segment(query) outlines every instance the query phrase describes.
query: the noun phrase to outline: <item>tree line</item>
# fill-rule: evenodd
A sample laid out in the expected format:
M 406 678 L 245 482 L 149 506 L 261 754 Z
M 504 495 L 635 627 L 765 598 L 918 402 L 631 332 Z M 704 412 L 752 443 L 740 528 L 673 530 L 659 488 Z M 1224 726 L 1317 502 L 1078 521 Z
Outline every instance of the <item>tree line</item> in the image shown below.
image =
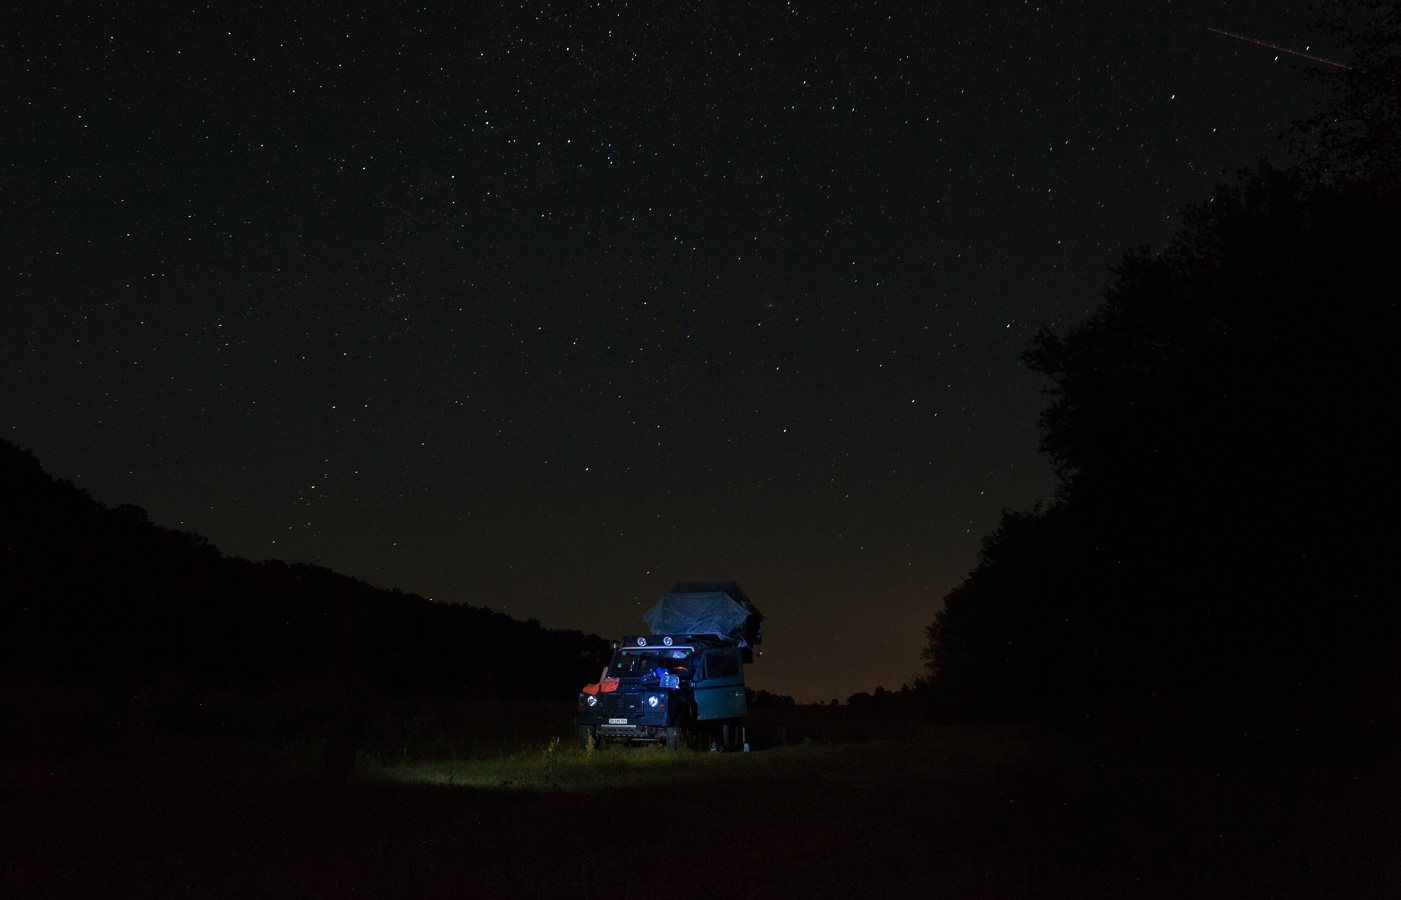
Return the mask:
M 1043 329 L 1023 358 L 1048 379 L 1050 401 L 1041 418 L 1041 447 L 1059 475 L 1055 498 L 1029 511 L 1005 511 L 998 528 L 983 540 L 976 567 L 948 595 L 927 632 L 925 688 L 942 714 L 957 717 L 1082 719 L 1099 711 L 1169 705 L 1303 722 L 1374 719 L 1390 707 L 1401 673 L 1401 623 L 1394 584 L 1396 473 L 1390 434 L 1398 413 L 1394 360 L 1401 265 L 1401 11 L 1394 4 L 1338 3 L 1323 24 L 1353 53 L 1351 70 L 1335 70 L 1335 103 L 1294 131 L 1309 155 L 1288 170 L 1262 164 L 1185 211 L 1183 230 L 1158 254 L 1142 248 L 1125 255 L 1098 309 L 1063 336 Z
M 49 477 L 32 453 L 0 439 L 0 672 L 17 678 L 125 680 L 140 685 L 172 674 L 251 691 L 306 677 L 327 677 L 340 684 L 401 694 L 450 696 L 476 693 L 500 697 L 569 698 L 607 662 L 609 647 L 603 638 L 571 630 L 549 629 L 480 607 L 431 602 L 417 595 L 381 589 L 322 567 L 227 557 L 203 537 L 152 524 L 143 509 L 128 504 L 110 509 L 70 482 Z

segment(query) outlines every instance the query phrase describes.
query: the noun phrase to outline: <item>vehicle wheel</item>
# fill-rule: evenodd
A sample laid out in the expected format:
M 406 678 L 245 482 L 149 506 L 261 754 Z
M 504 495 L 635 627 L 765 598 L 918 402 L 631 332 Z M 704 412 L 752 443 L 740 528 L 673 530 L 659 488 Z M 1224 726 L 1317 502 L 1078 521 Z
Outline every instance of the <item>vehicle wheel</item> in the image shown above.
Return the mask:
M 597 746 L 597 740 L 595 734 L 595 727 L 588 725 L 578 725 L 578 737 L 581 748 L 586 750 Z
M 737 723 L 726 723 L 722 725 L 722 740 L 721 744 L 724 750 L 728 752 L 732 752 L 738 749 L 740 742 L 740 730 L 741 726 Z

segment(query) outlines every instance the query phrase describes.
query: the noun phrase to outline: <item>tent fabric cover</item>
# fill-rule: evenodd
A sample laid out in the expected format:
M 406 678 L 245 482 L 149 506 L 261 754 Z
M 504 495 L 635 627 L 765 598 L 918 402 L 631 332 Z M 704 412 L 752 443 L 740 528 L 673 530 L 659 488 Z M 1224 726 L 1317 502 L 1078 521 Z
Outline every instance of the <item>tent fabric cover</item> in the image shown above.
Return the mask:
M 741 646 L 760 643 L 760 625 L 765 619 L 735 582 L 682 582 L 643 615 L 653 634 L 716 634 L 735 641 Z

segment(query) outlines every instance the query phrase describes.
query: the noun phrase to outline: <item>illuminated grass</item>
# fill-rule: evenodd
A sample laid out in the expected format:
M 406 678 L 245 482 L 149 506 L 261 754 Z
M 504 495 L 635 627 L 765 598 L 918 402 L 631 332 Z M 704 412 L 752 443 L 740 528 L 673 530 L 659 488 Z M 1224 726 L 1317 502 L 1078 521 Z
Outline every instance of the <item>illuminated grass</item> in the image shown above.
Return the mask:
M 464 755 L 433 760 L 379 762 L 362 756 L 357 772 L 361 779 L 455 787 L 516 791 L 594 791 L 656 787 L 714 779 L 783 778 L 820 779 L 860 777 L 873 778 L 925 778 L 954 769 L 965 771 L 1005 765 L 1023 757 L 1027 751 L 1018 733 L 998 734 L 945 728 L 928 730 L 912 740 L 849 745 L 805 744 L 753 752 L 715 753 L 691 749 L 669 751 L 659 745 L 610 745 L 586 751 L 554 738 L 541 749 L 494 756 Z
M 465 757 L 441 760 L 382 764 L 363 760 L 360 772 L 365 779 L 479 788 L 539 791 L 558 790 L 585 791 L 667 784 L 709 777 L 748 767 L 744 754 L 722 754 L 691 750 L 669 751 L 658 745 L 610 746 L 587 751 L 553 741 L 541 751 L 485 758 Z

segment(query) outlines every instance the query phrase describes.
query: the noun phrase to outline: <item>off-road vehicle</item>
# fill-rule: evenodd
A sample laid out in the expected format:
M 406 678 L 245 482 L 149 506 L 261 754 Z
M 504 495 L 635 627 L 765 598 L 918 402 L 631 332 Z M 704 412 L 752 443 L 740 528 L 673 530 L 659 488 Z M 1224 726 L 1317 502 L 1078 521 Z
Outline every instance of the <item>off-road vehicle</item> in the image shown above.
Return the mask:
M 754 646 L 761 642 L 762 616 L 736 582 L 682 582 L 642 616 L 653 632 L 649 635 L 630 636 L 614 643 L 611 660 L 599 681 L 580 690 L 576 723 L 581 744 L 648 741 L 664 743 L 670 749 L 694 742 L 731 750 L 739 748 L 747 704 L 743 667 L 754 661 Z

